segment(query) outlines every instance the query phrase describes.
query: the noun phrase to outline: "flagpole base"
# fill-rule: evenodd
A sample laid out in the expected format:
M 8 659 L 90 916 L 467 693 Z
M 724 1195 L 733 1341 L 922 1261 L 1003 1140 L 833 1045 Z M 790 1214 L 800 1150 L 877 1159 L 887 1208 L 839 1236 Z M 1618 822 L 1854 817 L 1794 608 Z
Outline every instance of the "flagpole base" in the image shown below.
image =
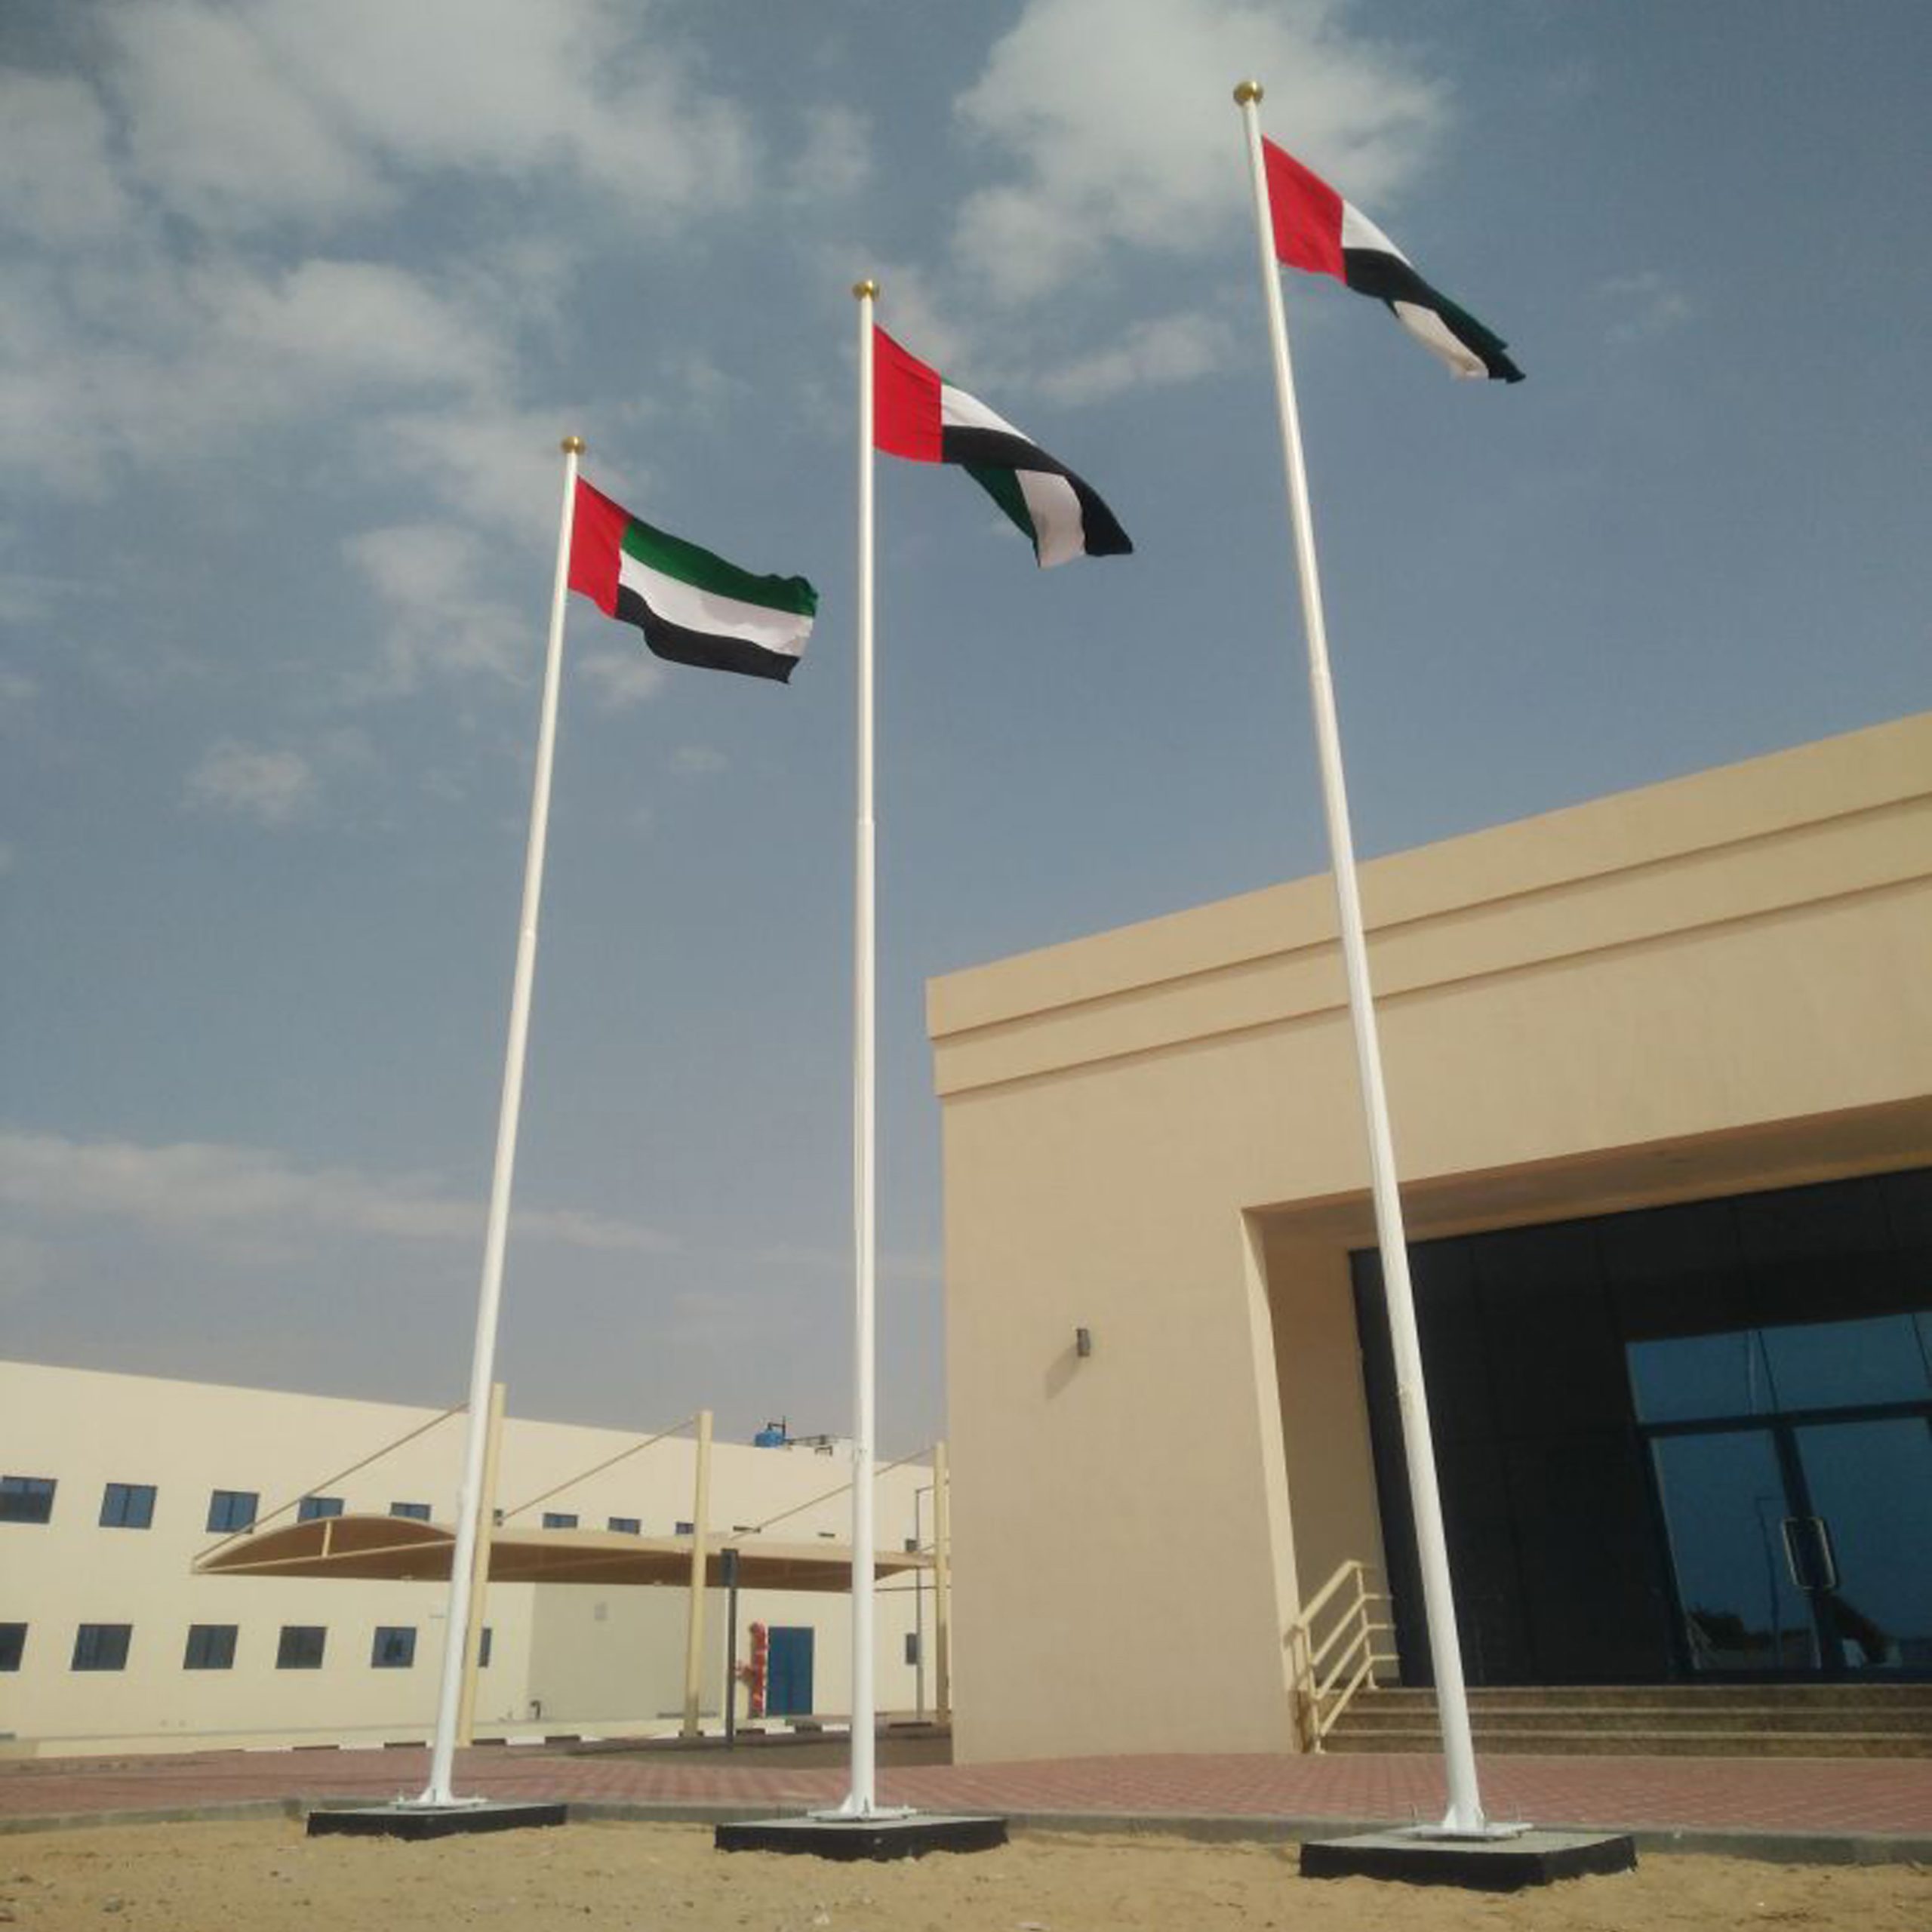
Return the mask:
M 568 1823 L 568 1807 L 562 1801 L 497 1801 L 464 1798 L 445 1802 L 422 1798 L 399 1798 L 389 1804 L 318 1809 L 309 1814 L 306 1833 L 311 1838 L 334 1835 L 383 1837 L 415 1842 L 457 1835 L 560 1826 Z
M 1007 1820 L 999 1817 L 921 1814 L 894 1808 L 861 1815 L 833 1812 L 722 1824 L 715 1827 L 715 1847 L 721 1851 L 761 1851 L 814 1857 L 829 1860 L 881 1862 L 919 1857 L 935 1851 L 969 1852 L 995 1849 L 1008 1842 Z
M 1364 1877 L 1412 1884 L 1443 1885 L 1481 1891 L 1511 1892 L 1574 1877 L 1631 1871 L 1638 1863 L 1634 1841 L 1628 1834 L 1595 1834 L 1541 1830 L 1524 1825 L 1487 1825 L 1472 1832 L 1443 1826 L 1420 1826 L 1327 1840 L 1309 1840 L 1300 1848 L 1300 1873 L 1305 1878 Z

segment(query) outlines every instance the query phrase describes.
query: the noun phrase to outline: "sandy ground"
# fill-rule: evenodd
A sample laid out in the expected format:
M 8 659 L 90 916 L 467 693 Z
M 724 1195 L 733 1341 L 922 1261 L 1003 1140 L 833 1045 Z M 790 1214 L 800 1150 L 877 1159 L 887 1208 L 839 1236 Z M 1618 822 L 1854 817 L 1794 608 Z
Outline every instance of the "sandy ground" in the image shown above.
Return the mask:
M 1920 1866 L 1799 1867 L 1682 1855 L 1651 1856 L 1633 1874 L 1582 1879 L 1504 1897 L 1347 1881 L 1300 1881 L 1291 1849 L 1141 1836 L 1025 1834 L 1002 1850 L 884 1864 L 845 1865 L 796 1857 L 715 1852 L 708 1826 L 595 1823 L 416 1844 L 336 1837 L 309 1841 L 298 1822 L 94 1827 L 0 1838 L 0 1922 L 45 1932 L 123 1927 L 132 1932 L 337 1932 L 337 1928 L 510 1928 L 532 1932 L 589 1924 L 634 1932 L 1102 1932 L 1102 1928 L 1271 1927 L 1436 1932 L 1438 1928 L 1561 1927 L 1564 1932 L 1710 1932 L 1746 1926 L 1857 1928 L 1857 1932 L 1924 1932 L 1932 1922 L 1932 1871 Z

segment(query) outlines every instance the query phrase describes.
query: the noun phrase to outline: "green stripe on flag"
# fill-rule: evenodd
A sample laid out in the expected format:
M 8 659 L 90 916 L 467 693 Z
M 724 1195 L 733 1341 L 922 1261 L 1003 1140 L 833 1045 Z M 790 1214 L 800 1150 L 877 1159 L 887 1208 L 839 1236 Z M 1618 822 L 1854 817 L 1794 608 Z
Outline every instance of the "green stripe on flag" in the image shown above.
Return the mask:
M 816 614 L 818 593 L 803 577 L 755 574 L 745 571 L 698 546 L 634 519 L 626 529 L 622 541 L 623 550 L 649 568 L 703 591 L 760 607 L 810 617 Z

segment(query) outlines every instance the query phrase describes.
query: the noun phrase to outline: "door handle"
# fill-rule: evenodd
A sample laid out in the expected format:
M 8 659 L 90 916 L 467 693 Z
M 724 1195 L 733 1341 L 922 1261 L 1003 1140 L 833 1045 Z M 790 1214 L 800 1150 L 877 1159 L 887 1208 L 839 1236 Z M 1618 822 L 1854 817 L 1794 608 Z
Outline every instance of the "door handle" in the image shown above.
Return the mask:
M 1838 1587 L 1838 1575 L 1828 1525 L 1824 1518 L 1816 1516 L 1791 1516 L 1781 1520 L 1782 1537 L 1791 1581 L 1799 1590 L 1815 1593 L 1833 1591 Z

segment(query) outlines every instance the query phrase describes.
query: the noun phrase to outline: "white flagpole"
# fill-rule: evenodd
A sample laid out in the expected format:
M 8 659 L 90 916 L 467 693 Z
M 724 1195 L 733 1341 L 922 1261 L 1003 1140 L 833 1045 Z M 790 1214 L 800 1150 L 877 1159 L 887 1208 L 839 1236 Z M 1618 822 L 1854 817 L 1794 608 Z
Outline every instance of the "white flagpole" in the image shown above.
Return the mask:
M 451 1781 L 472 1601 L 472 1572 L 485 1500 L 483 1481 L 509 1208 L 525 1069 L 546 848 L 577 475 L 583 441 L 574 435 L 562 439 L 565 477 L 511 1010 L 477 1317 L 438 1715 L 428 1786 L 414 1803 L 431 1807 L 483 1802 L 454 1796 Z
M 852 1499 L 851 1788 L 837 1815 L 864 1818 L 877 1815 L 875 1785 L 875 1723 L 874 1672 L 874 1438 L 876 1221 L 876 1038 L 874 775 L 873 315 L 878 285 L 869 280 L 857 282 L 859 383 L 854 1098 L 854 1429 Z
M 1367 1137 L 1374 1210 L 1383 1275 L 1450 1801 L 1440 1830 L 1452 1836 L 1491 1836 L 1480 1798 L 1407 1260 L 1407 1253 L 1369 974 L 1299 422 L 1257 110 L 1263 88 L 1247 80 L 1234 90 L 1243 115 L 1253 189 L 1261 276 L 1272 349 L 1278 414 L 1342 948 Z

